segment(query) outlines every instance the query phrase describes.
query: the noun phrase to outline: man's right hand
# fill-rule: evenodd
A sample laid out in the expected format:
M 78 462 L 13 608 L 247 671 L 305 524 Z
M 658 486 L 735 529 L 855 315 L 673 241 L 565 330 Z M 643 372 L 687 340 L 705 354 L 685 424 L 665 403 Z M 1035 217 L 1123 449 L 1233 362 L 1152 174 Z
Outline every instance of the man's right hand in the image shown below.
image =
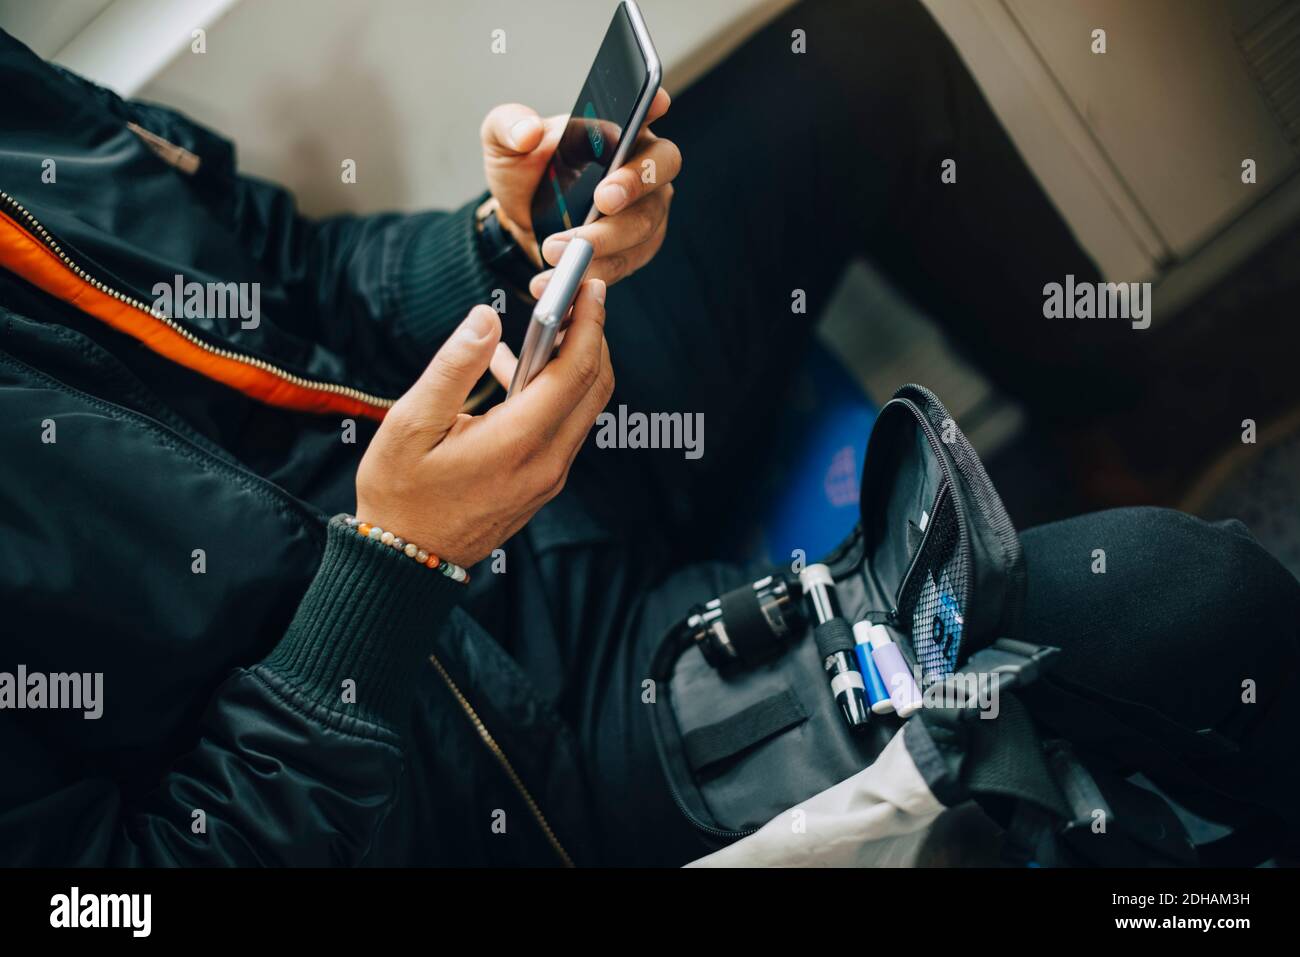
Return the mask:
M 605 283 L 597 278 L 583 284 L 559 353 L 521 393 L 476 417 L 460 411 L 473 386 L 490 365 L 498 379 L 506 378 L 513 358 L 502 342 L 499 315 L 487 305 L 476 306 L 440 349 L 416 383 L 393 405 L 364 455 L 356 477 L 357 518 L 402 537 L 443 558 L 466 567 L 486 557 L 525 524 L 540 507 L 561 491 L 575 456 L 613 391 L 614 377 L 603 332 Z

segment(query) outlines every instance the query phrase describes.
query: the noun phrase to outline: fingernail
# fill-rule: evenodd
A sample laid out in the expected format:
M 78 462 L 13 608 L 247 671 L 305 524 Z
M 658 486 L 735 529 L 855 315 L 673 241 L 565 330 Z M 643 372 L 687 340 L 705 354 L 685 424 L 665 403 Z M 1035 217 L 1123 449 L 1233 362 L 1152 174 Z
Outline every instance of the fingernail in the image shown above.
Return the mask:
M 519 145 L 525 135 L 529 133 L 538 121 L 535 117 L 527 117 L 518 121 L 512 126 L 509 134 L 510 144 L 514 149 L 520 149 Z
M 557 263 L 569 243 L 569 238 L 557 238 L 553 237 L 545 241 L 543 251 L 544 257 L 548 262 Z
M 529 293 L 534 299 L 539 298 L 545 289 L 549 282 L 554 270 L 547 270 L 547 271 L 536 275 L 529 283 Z
M 464 326 L 472 335 L 473 339 L 483 339 L 490 333 L 494 325 L 492 316 L 488 307 L 481 308 L 475 307 L 467 316 Z
M 590 282 L 591 294 L 597 303 L 604 305 L 606 297 L 606 283 L 600 279 L 593 279 L 588 282 Z
M 625 187 L 616 183 L 606 183 L 600 187 L 603 203 L 611 213 L 618 211 L 627 203 L 628 193 Z

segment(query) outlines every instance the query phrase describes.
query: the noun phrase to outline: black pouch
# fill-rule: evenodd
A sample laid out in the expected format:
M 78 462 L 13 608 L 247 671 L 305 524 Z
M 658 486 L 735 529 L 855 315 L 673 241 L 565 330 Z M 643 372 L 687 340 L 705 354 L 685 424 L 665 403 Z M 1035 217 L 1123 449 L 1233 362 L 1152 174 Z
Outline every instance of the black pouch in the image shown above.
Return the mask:
M 873 426 L 863 467 L 859 525 L 824 561 L 832 570 L 843 615 L 851 622 L 865 619 L 890 625 L 923 687 L 955 671 L 973 654 L 999 638 L 1018 637 L 1026 576 L 1017 533 L 971 446 L 937 398 L 922 386 L 906 385 L 882 408 Z M 704 833 L 722 842 L 745 836 L 779 814 L 871 765 L 901 725 L 897 717 L 875 715 L 865 727 L 850 729 L 834 703 L 809 625 L 771 646 L 770 654 L 719 671 L 707 662 L 684 624 L 663 635 L 652 665 L 658 704 L 649 710 L 656 744 L 669 786 L 684 815 Z

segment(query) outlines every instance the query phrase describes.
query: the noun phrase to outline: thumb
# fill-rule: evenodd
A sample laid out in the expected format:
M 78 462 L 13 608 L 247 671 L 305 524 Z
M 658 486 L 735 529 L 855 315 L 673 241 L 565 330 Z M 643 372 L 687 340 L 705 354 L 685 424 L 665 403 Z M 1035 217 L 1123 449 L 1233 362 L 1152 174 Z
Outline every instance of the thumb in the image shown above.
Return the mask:
M 483 146 L 486 156 L 509 157 L 529 153 L 538 146 L 543 138 L 544 125 L 537 112 L 521 104 L 507 104 L 494 107 L 485 118 L 480 129 Z
M 397 414 L 429 449 L 439 444 L 455 423 L 470 392 L 488 367 L 501 334 L 500 318 L 495 310 L 485 304 L 474 307 L 438 351 L 414 385 L 398 401 L 388 415 Z

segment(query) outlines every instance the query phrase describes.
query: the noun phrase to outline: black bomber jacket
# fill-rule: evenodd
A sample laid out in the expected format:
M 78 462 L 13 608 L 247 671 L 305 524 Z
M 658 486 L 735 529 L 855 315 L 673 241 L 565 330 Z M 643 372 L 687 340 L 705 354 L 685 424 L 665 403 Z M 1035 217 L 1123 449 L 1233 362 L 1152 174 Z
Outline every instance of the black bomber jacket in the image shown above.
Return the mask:
M 0 389 L 0 865 L 153 865 L 558 864 L 591 859 L 573 747 L 513 681 L 504 653 L 458 605 L 462 586 L 327 518 L 352 507 L 354 469 L 376 424 L 458 320 L 497 285 L 478 253 L 471 202 L 459 211 L 307 219 L 284 190 L 237 174 L 232 144 L 168 109 L 128 101 L 50 65 L 0 31 Z M 166 305 L 167 291 L 192 283 L 258 290 L 258 318 Z M 500 807 L 524 823 L 504 837 L 490 833 L 491 811 Z

